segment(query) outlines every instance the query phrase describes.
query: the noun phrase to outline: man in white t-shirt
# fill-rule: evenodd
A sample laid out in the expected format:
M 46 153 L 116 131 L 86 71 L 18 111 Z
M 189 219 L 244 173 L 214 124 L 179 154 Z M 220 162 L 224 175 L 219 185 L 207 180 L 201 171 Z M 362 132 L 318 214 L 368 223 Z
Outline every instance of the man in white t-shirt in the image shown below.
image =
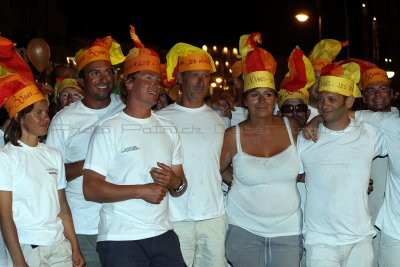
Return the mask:
M 78 79 L 83 88 L 85 95 L 83 99 L 76 102 L 63 109 L 56 114 L 51 121 L 46 141 L 47 144 L 57 149 L 62 153 L 64 160 L 67 180 L 66 195 L 73 216 L 74 224 L 81 250 L 86 261 L 87 266 L 101 266 L 96 247 L 99 218 L 100 204 L 85 200 L 82 191 L 83 166 L 86 156 L 90 138 L 95 126 L 106 118 L 111 116 L 122 110 L 124 105 L 118 96 L 111 94 L 113 86 L 113 72 L 111 59 L 109 53 L 108 47 L 103 47 L 102 45 L 109 42 L 104 41 L 95 43 L 91 47 L 78 51 L 76 56 L 78 75 Z
M 171 219 L 174 223 L 174 229 L 179 237 L 182 253 L 186 263 L 189 267 L 220 266 L 225 266 L 225 247 L 224 247 L 227 225 L 223 201 L 223 193 L 221 189 L 222 178 L 219 169 L 219 163 L 225 128 L 223 120 L 213 109 L 206 105 L 204 99 L 209 89 L 210 81 L 210 73 L 215 71 L 214 63 L 210 55 L 202 49 L 183 43 L 176 43 L 167 54 L 167 78 L 166 85 L 170 86 L 177 80 L 181 86 L 182 94 L 182 102 L 171 104 L 156 113 L 171 120 L 176 126 L 181 136 L 184 153 L 184 171 L 189 184 L 186 192 L 181 198 L 170 198 L 170 209 Z
M 348 42 L 341 42 L 337 40 L 333 39 L 322 39 L 314 46 L 310 53 L 309 58 L 312 64 L 315 74 L 315 83 L 308 89 L 309 93 L 309 103 L 310 115 L 308 120 L 310 120 L 319 114 L 317 107 L 317 98 L 318 90 L 320 75 L 322 68 L 334 61 L 336 57 L 340 52 L 343 47 L 348 45 Z
M 103 267 L 128 266 L 149 266 L 186 267 L 180 248 L 179 241 L 169 217 L 168 198 L 181 196 L 185 191 L 187 184 L 182 165 L 183 157 L 179 133 L 170 121 L 153 113 L 151 108 L 155 105 L 162 85 L 161 81 L 160 60 L 157 53 L 152 49 L 134 47 L 129 53 L 124 65 L 124 82 L 121 93 L 126 106 L 123 110 L 100 124 L 92 135 L 84 168 L 83 188 L 85 199 L 101 203 L 98 243 L 99 256 Z M 131 35 L 136 36 L 134 29 L 131 25 Z
M 381 228 L 388 225 L 386 222 L 391 221 L 390 216 L 384 219 L 388 211 L 392 209 L 391 205 L 392 201 L 387 201 L 385 206 L 380 213 L 381 208 L 385 198 L 385 189 L 387 185 L 387 177 L 393 180 L 389 183 L 396 183 L 397 178 L 393 178 L 392 172 L 389 168 L 389 157 L 378 157 L 372 162 L 371 176 L 374 182 L 374 189 L 369 196 L 369 202 L 372 219 L 372 221 L 376 226 L 377 234 L 374 238 L 373 242 L 374 250 L 374 267 L 381 266 L 394 266 L 398 264 L 398 259 L 396 260 L 399 251 L 390 251 L 395 246 L 389 245 L 383 245 L 381 254 Z M 372 63 L 361 61 L 360 65 L 364 63 L 364 70 L 361 75 L 360 84 L 364 102 L 367 106 L 369 110 L 376 112 L 393 112 L 398 113 L 398 109 L 392 106 L 393 91 L 385 70 L 379 68 Z M 397 240 L 396 244 L 400 244 L 400 235 L 394 234 L 390 235 Z M 392 192 L 390 198 L 394 197 L 393 200 L 398 198 L 392 191 L 397 187 L 392 187 L 388 190 Z M 368 118 L 370 116 L 358 116 L 357 119 Z M 387 232 L 382 244 L 384 244 L 387 236 Z M 391 234 L 393 229 L 386 229 Z M 391 143 L 388 147 L 389 152 L 392 146 Z M 369 119 L 365 119 L 365 122 L 369 123 Z M 380 212 L 379 221 L 377 218 Z M 372 125 L 377 126 L 373 122 Z M 395 157 L 390 160 L 395 160 Z M 397 214 L 392 211 L 392 214 Z M 392 221 L 396 223 L 397 220 Z M 385 133 L 382 135 L 385 137 Z
M 383 202 L 382 206 L 377 216 L 375 224 L 381 231 L 378 260 L 379 266 L 398 267 L 400 260 L 400 232 L 399 228 L 400 220 L 400 140 L 400 118 L 398 112 L 384 112 L 358 111 L 354 113 L 356 119 L 372 125 L 378 128 L 382 133 L 383 138 L 386 142 L 388 153 L 388 159 L 387 180 Z
M 360 87 L 363 96 L 363 100 L 369 110 L 374 111 L 389 112 L 398 110 L 391 106 L 393 92 L 385 70 L 379 68 L 373 64 L 365 61 L 360 61 L 361 71 Z M 384 200 L 388 169 L 388 157 L 378 157 L 372 162 L 371 177 L 373 180 L 373 190 L 369 195 L 369 203 L 372 220 L 372 223 L 375 224 L 379 211 L 380 210 Z M 380 254 L 379 243 L 380 245 L 380 229 L 376 226 L 377 235 L 373 238 L 374 256 L 374 262 L 373 267 L 378 267 L 378 261 Z
M 333 265 L 347 267 L 372 266 L 373 257 L 372 238 L 376 233 L 371 222 L 368 204 L 368 187 L 372 160 L 377 156 L 386 154 L 383 150 L 383 140 L 379 138 L 378 132 L 371 126 L 349 118 L 348 111 L 354 103 L 354 96 L 361 96 L 356 85 L 360 76 L 359 64 L 351 63 L 340 65 L 336 63 L 328 65 L 322 69 L 318 92 L 318 108 L 324 123 L 319 125 L 318 132 L 319 140 L 315 143 L 311 140 L 306 140 L 300 133 L 297 146 L 305 174 L 306 194 L 303 234 L 305 238 L 306 258 L 307 266 L 318 267 Z

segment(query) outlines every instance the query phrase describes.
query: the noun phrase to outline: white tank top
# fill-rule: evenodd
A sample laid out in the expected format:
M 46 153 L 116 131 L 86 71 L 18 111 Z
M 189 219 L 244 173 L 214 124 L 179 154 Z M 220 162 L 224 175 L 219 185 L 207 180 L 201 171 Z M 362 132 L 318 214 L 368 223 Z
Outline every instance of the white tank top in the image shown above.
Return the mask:
M 295 235 L 301 235 L 302 213 L 300 207 L 300 199 L 296 184 L 296 179 L 299 172 L 300 164 L 290 127 L 288 120 L 285 116 L 284 120 L 291 143 L 291 145 L 281 152 L 271 157 L 259 157 L 248 155 L 242 151 L 240 140 L 240 127 L 235 125 L 236 135 L 237 153 L 233 158 L 232 162 L 233 168 L 233 184 L 227 196 L 226 209 L 229 224 L 235 225 L 245 229 L 254 234 L 265 237 L 271 237 Z

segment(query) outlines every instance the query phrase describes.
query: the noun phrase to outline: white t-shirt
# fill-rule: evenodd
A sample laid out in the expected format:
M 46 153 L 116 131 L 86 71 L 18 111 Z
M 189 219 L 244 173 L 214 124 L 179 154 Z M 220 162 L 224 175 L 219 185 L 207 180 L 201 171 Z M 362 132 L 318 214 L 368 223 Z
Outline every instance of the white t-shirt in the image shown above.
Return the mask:
M 152 167 L 157 167 L 157 161 L 169 166 L 183 164 L 183 153 L 180 138 L 177 130 L 170 121 L 155 114 L 145 119 L 134 118 L 121 111 L 97 127 L 92 137 L 84 167 L 86 169 L 90 169 L 106 177 L 107 182 L 120 185 L 128 185 L 154 183 L 153 179 L 149 173 Z M 168 212 L 168 196 L 159 204 L 152 204 L 140 199 L 133 199 L 117 202 L 103 203 L 100 213 L 100 219 L 98 241 L 115 240 L 137 240 L 157 236 L 171 229 L 172 225 Z
M 310 109 L 310 115 L 307 121 L 308 122 L 313 118 L 317 116 L 318 114 L 319 116 L 319 112 L 318 109 L 313 107 L 309 105 L 308 104 L 308 108 Z
M 388 112 L 356 111 L 356 119 L 370 124 L 377 127 L 382 133 L 387 146 L 388 154 L 388 163 L 389 161 L 387 176 L 387 181 L 384 201 L 376 220 L 376 225 L 386 234 L 396 239 L 400 240 L 400 159 L 400 118 L 398 113 Z
M 4 134 L 3 130 L 0 129 L 0 147 L 3 147 L 5 145 L 4 140 Z
M 220 116 L 212 109 L 206 105 L 199 108 L 187 108 L 174 103 L 156 112 L 156 114 L 170 119 L 176 126 L 181 136 L 184 153 L 184 164 L 183 164 L 185 175 L 188 181 L 188 186 L 186 192 L 178 198 L 170 198 L 170 213 L 172 222 L 183 221 L 193 221 L 204 220 L 218 217 L 224 214 L 223 193 L 221 188 L 222 178 L 220 172 L 220 157 L 225 129 L 225 125 Z
M 7 266 L 8 262 L 8 259 L 6 250 L 6 246 L 3 239 L 1 232 L 0 233 L 0 266 Z M 4 146 L 4 133 L 0 128 L 0 148 Z
M 73 163 L 81 160 L 85 160 L 90 138 L 95 126 L 105 119 L 113 115 L 122 110 L 124 106 L 120 100 L 119 96 L 112 94 L 110 103 L 106 108 L 100 109 L 92 109 L 87 107 L 80 101 L 75 102 L 59 111 L 53 118 L 51 122 L 46 140 L 46 144 L 50 145 L 60 151 L 64 159 L 64 163 Z M 101 204 L 85 200 L 83 196 L 82 185 L 82 176 L 81 176 L 67 183 L 66 196 L 70 207 L 74 222 L 75 229 L 77 234 L 85 234 L 92 235 L 97 233 L 99 218 L 99 212 Z
M 367 188 L 368 188 L 372 160 L 377 156 L 387 154 L 383 149 L 383 139 L 379 138 L 377 131 L 370 125 L 353 120 L 343 131 L 333 131 L 320 124 L 318 131 L 319 140 L 315 143 L 311 140 L 306 140 L 299 132 L 297 143 L 298 152 L 302 163 L 301 169 L 305 172 L 306 199 L 305 203 L 303 232 L 306 244 L 314 245 L 319 243 L 333 245 L 343 245 L 356 243 L 367 236 L 372 236 L 376 233 L 371 222 L 371 217 L 369 213 Z
M 66 184 L 64 166 L 61 154 L 54 149 L 44 144 L 40 143 L 35 147 L 30 147 L 19 141 L 21 147 L 12 145 L 9 141 L 0 151 L 0 190 L 7 191 L 12 191 L 12 203 L 13 219 L 15 223 L 20 244 L 31 244 L 47 246 L 56 244 L 64 240 L 64 230 L 61 218 L 58 216 L 60 212 L 60 205 L 58 195 L 58 190 L 65 188 Z
M 297 186 L 299 193 L 301 201 L 301 208 L 304 214 L 304 209 L 306 194 L 305 183 L 301 182 L 299 182 L 298 181 Z M 313 118 L 318 115 L 319 115 L 318 109 L 315 108 L 309 105 L 308 104 L 308 108 L 310 109 L 310 115 L 307 121 L 308 122 Z

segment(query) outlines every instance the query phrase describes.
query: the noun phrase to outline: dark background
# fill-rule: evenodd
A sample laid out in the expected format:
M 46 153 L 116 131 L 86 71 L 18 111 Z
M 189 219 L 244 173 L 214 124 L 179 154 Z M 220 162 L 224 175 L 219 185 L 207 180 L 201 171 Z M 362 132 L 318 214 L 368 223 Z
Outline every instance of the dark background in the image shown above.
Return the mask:
M 317 0 L 299 1 L 288 0 L 266 1 L 241 1 L 235 4 L 231 1 L 210 0 L 206 1 L 149 1 L 115 0 L 106 2 L 77 0 L 0 0 L 0 29 L 1 35 L 12 40 L 19 46 L 25 46 L 33 37 L 40 37 L 46 40 L 51 48 L 51 61 L 62 63 L 67 56 L 74 56 L 76 51 L 91 44 L 95 38 L 110 35 L 121 44 L 125 55 L 133 45 L 129 33 L 129 23 L 134 26 L 142 42 L 148 47 L 156 49 L 164 60 L 165 53 L 177 42 L 185 42 L 200 47 L 204 44 L 233 47 L 238 47 L 240 35 L 258 32 L 262 34 L 263 42 L 262 46 L 277 58 L 278 68 L 287 69 L 286 60 L 293 48 L 297 45 L 307 54 L 318 41 L 318 13 L 322 19 L 322 38 L 330 38 L 342 41 L 349 40 L 350 46 L 342 50 L 337 59 L 355 57 L 372 61 L 381 67 L 394 69 L 398 74 L 400 39 L 400 3 L 396 0 L 370 0 L 366 1 L 354 0 Z M 310 20 L 303 24 L 299 23 L 293 16 L 300 10 L 306 10 L 310 16 Z M 376 17 L 376 29 L 373 30 L 372 17 Z M 392 81 L 397 86 L 398 75 Z M 390 64 L 385 62 L 385 58 L 393 60 Z M 362 8 L 361 3 L 366 3 L 366 8 Z M 316 8 L 319 1 L 320 9 Z

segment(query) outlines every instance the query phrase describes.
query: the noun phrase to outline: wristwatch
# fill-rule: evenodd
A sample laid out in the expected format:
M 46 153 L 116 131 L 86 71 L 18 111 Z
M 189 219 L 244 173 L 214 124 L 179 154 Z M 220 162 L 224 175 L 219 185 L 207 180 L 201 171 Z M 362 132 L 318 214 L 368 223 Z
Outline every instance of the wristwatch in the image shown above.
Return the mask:
M 178 193 L 182 191 L 184 189 L 185 185 L 184 181 L 181 179 L 180 178 L 180 183 L 178 187 L 179 188 L 174 189 L 174 191 Z

